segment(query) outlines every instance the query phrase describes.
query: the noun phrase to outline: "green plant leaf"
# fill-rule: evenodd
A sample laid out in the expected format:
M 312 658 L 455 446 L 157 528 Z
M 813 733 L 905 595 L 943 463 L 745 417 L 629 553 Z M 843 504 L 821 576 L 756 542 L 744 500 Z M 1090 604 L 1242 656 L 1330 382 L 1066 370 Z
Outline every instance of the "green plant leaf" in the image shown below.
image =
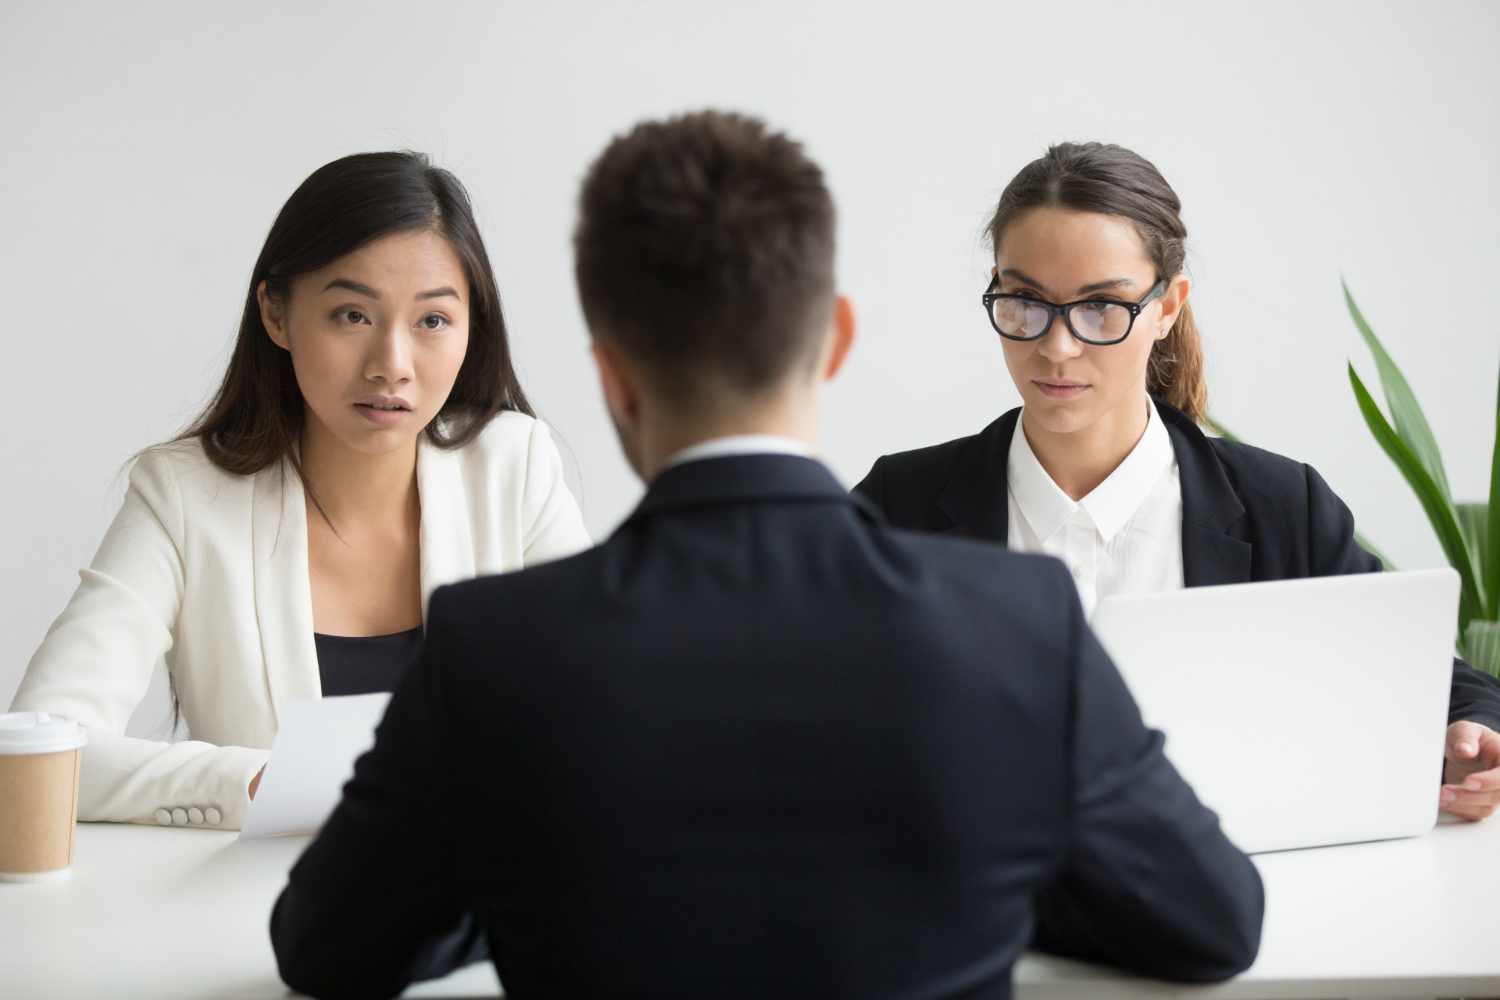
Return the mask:
M 1464 657 L 1473 667 L 1500 678 L 1500 622 L 1476 620 L 1471 621 L 1464 637 Z
M 1461 586 L 1458 632 L 1463 637 L 1470 619 L 1483 616 L 1485 604 L 1481 597 L 1472 560 L 1458 525 L 1453 506 L 1414 453 L 1391 426 L 1365 387 L 1351 363 L 1348 367 L 1349 376 L 1361 411 L 1374 437 L 1401 472 L 1422 505 L 1450 563 L 1460 574 Z
M 1347 306 L 1355 324 L 1375 359 L 1385 398 L 1400 436 L 1427 471 L 1444 498 L 1451 504 L 1451 495 L 1438 446 L 1414 393 L 1398 368 L 1362 315 L 1345 282 L 1341 278 Z
M 1487 524 L 1485 556 L 1483 565 L 1484 583 L 1488 597 L 1487 618 L 1492 621 L 1500 621 L 1500 388 L 1497 388 L 1497 412 L 1494 450 L 1492 458 L 1490 491 L 1487 514 Z
M 1492 593 L 1486 581 L 1486 573 L 1488 564 L 1487 541 L 1489 503 L 1458 503 L 1454 505 L 1457 524 L 1469 550 L 1481 591 L 1488 597 Z M 1481 609 L 1481 617 L 1486 616 L 1487 609 Z

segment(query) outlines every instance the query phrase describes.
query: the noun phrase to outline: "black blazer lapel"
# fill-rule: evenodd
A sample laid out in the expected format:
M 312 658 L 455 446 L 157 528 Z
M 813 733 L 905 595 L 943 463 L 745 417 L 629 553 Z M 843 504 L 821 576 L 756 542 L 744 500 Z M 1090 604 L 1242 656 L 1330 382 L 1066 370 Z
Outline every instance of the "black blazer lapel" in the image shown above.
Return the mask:
M 974 437 L 960 458 L 949 479 L 935 500 L 936 505 L 953 522 L 950 530 L 966 536 L 1006 544 L 1008 540 L 1008 492 L 1007 473 L 1009 449 L 1021 410 L 1017 408 L 1003 415 Z
M 1183 503 L 1182 541 L 1184 582 L 1187 587 L 1246 582 L 1252 580 L 1252 545 L 1227 533 L 1246 512 L 1209 440 L 1187 416 L 1159 399 L 1155 403 L 1170 435 L 1178 465 Z M 952 524 L 945 530 L 1006 545 L 1008 539 L 1008 453 L 1021 411 L 1019 407 L 1004 414 L 972 439 L 934 503 Z
M 1245 509 L 1234 490 L 1212 445 L 1199 428 L 1182 412 L 1156 399 L 1157 412 L 1162 416 L 1172 442 L 1179 470 L 1183 508 L 1182 547 L 1184 583 L 1187 587 L 1249 582 L 1252 578 L 1252 544 L 1228 534 L 1228 529 L 1245 514 Z

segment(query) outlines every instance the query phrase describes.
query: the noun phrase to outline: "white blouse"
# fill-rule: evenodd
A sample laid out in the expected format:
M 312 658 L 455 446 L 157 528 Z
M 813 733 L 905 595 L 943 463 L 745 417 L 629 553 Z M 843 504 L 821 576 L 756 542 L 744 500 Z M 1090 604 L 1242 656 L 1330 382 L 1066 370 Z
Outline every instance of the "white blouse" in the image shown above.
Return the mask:
M 1008 455 L 1008 548 L 1019 551 L 1050 554 L 1063 560 L 1072 572 L 1086 615 L 1091 617 L 1099 600 L 1112 594 L 1182 589 L 1182 503 L 1179 469 L 1167 429 L 1148 398 L 1148 423 L 1143 436 L 1123 462 L 1089 494 L 1076 503 L 1057 485 L 1036 458 L 1018 419 Z
M 244 477 L 213 466 L 196 440 L 152 447 L 133 464 L 124 501 L 76 591 L 31 660 L 10 710 L 73 714 L 86 728 L 78 819 L 239 827 L 249 803 L 248 783 L 265 763 L 287 701 L 321 696 L 308 571 L 307 513 L 303 488 L 287 463 Z M 416 473 L 421 505 L 420 570 L 423 605 L 439 585 L 529 566 L 574 553 L 591 545 L 576 503 L 563 481 L 561 459 L 545 425 L 524 415 L 506 411 L 465 447 L 444 451 L 419 438 Z M 125 737 L 125 725 L 144 695 L 158 659 L 165 658 L 191 739 L 173 743 Z

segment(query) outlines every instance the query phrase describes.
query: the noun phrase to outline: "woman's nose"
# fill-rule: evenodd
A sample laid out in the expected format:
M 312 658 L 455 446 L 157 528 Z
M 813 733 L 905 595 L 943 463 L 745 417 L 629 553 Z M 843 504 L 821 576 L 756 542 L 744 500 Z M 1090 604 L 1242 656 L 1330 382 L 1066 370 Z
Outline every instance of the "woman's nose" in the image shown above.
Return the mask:
M 393 325 L 376 329 L 365 365 L 365 374 L 367 378 L 392 384 L 399 384 L 411 381 L 414 376 L 409 333 Z
M 1083 347 L 1068 329 L 1063 317 L 1055 316 L 1049 328 L 1037 342 L 1039 353 L 1050 361 L 1056 362 L 1080 356 Z

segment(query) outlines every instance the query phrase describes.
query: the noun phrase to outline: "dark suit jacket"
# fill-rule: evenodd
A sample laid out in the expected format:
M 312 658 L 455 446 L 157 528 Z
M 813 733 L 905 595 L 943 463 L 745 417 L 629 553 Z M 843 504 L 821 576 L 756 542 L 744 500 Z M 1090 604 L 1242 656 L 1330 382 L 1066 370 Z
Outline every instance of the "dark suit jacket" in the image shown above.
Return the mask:
M 484 929 L 507 995 L 514 997 L 1009 997 L 1011 965 L 1029 943 L 1160 977 L 1201 982 L 1234 975 L 1255 957 L 1263 912 L 1260 878 L 1175 771 L 1084 621 L 1072 580 L 1059 562 L 973 542 L 889 530 L 811 459 L 752 455 L 690 462 L 661 473 L 634 515 L 601 547 L 557 563 L 439 589 L 431 600 L 423 657 L 406 673 L 336 812 L 296 867 L 271 919 L 282 978 L 313 997 L 385 997 L 396 993 L 465 910 Z
M 1353 515 L 1312 467 L 1252 446 L 1207 436 L 1180 411 L 1157 399 L 1155 404 L 1171 439 L 1179 468 L 1183 508 L 1182 543 L 1184 583 L 1187 587 L 1379 571 L 1382 563 L 1355 542 Z M 1005 543 L 1008 535 L 1008 455 L 1020 408 L 1006 413 L 975 436 L 880 458 L 854 491 L 879 506 L 893 526 Z M 1500 731 L 1500 683 L 1455 659 L 1449 721 L 1472 720 Z

